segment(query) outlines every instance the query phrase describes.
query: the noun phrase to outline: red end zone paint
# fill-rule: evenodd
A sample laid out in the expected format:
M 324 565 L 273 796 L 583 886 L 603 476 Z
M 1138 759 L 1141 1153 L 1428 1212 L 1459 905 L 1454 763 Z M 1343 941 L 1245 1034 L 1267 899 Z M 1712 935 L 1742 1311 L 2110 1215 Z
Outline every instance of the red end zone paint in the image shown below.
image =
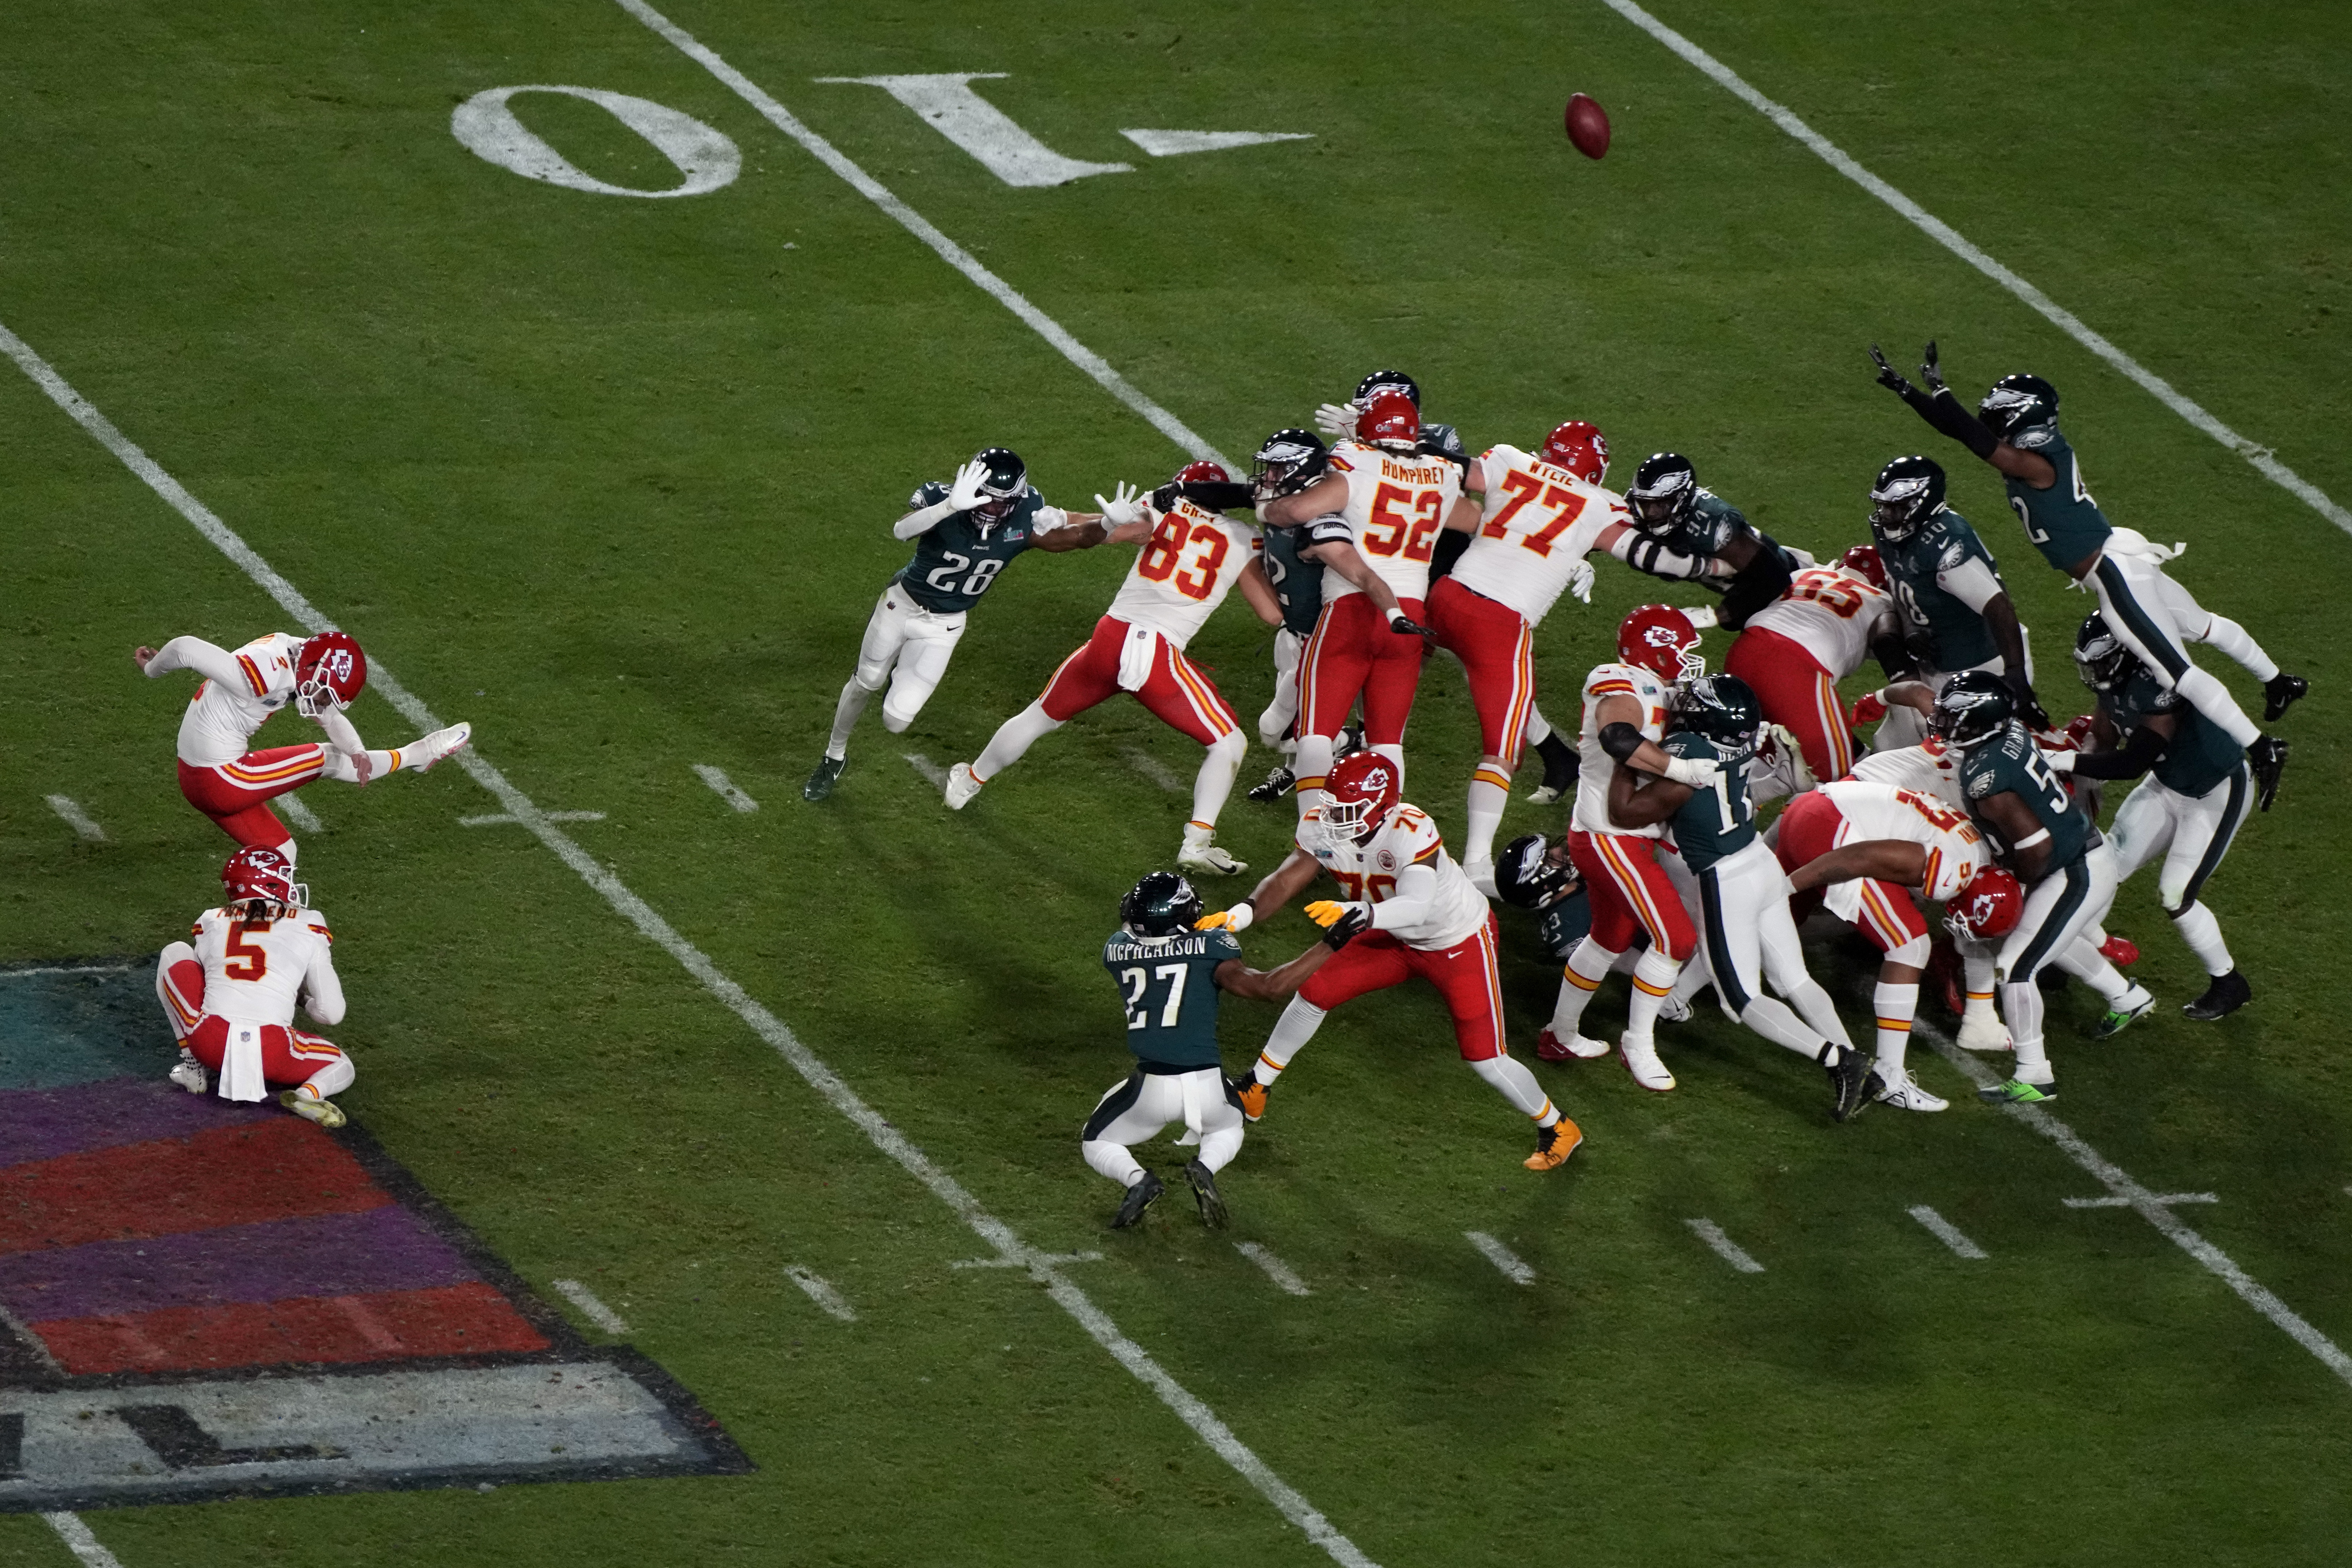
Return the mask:
M 142 1314 L 28 1323 L 66 1372 L 74 1374 L 212 1369 L 288 1363 L 336 1364 L 396 1359 L 543 1351 L 551 1342 L 522 1319 L 493 1286 L 478 1282 L 415 1291 L 325 1298 L 296 1298 L 258 1305 L 174 1309 Z

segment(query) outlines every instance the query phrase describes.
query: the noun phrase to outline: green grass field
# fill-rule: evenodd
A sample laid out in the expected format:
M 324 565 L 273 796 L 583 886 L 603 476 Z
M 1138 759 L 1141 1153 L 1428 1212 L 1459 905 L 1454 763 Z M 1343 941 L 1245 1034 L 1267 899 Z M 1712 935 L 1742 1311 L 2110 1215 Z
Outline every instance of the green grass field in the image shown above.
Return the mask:
M 901 753 L 968 759 L 1084 637 L 1127 569 L 1124 551 L 1019 561 L 975 613 L 948 682 L 904 737 L 868 712 L 838 794 L 821 808 L 798 799 L 875 595 L 906 553 L 887 524 L 977 446 L 1013 445 L 1052 500 L 1162 478 L 1186 456 L 698 65 L 614 4 L 205 8 L 21 0 L 0 20 L 0 319 L 564 829 L 1033 1247 L 1102 1252 L 1066 1277 L 1371 1561 L 1402 1563 L 2339 1563 L 2352 1537 L 2352 1386 L 2129 1209 L 2070 1209 L 2100 1185 L 1921 1048 L 1916 1070 L 1952 1110 L 1830 1125 L 1818 1074 L 1711 1011 L 1661 1037 L 1681 1089 L 1644 1095 L 1612 1061 L 1538 1069 L 1590 1142 L 1560 1172 L 1529 1173 L 1524 1124 L 1456 1062 L 1434 994 L 1409 987 L 1348 1006 L 1305 1053 L 1226 1180 L 1231 1236 L 1204 1234 L 1174 1200 L 1137 1234 L 1107 1232 L 1116 1191 L 1080 1164 L 1076 1132 L 1125 1067 L 1115 991 L 1097 963 L 1116 901 L 1165 861 L 1186 798 L 1150 783 L 1138 749 L 1189 779 L 1198 752 L 1135 707 L 1111 704 L 1044 742 L 959 816 Z M 2352 1089 L 2340 873 L 2352 861 L 2340 694 L 2352 671 L 2329 627 L 2352 590 L 2352 539 L 1595 0 L 1426 8 L 726 5 L 674 0 L 667 13 L 1150 395 L 1225 453 L 1398 363 L 1475 449 L 1559 421 L 1607 430 L 1622 479 L 1641 453 L 1671 446 L 1787 542 L 1828 555 L 1863 538 L 1869 480 L 1933 437 L 1871 384 L 1864 348 L 1940 340 L 1956 388 L 2029 365 L 2066 395 L 2066 424 L 2109 515 L 2162 541 L 2190 540 L 2176 574 L 2316 691 L 2283 725 L 2295 755 L 2210 892 L 2258 1000 L 2219 1026 L 2186 1022 L 2203 977 L 2159 912 L 2151 871 L 2115 913 L 2164 1006 L 2117 1041 L 2083 1041 L 2080 986 L 2053 1001 L 2059 1115 L 2155 1192 L 2215 1192 L 2180 1217 L 2336 1345 L 2352 1344 Z M 1016 1270 L 955 1270 L 988 1246 L 458 768 L 302 795 L 324 822 L 301 866 L 340 936 L 355 1119 L 541 1290 L 581 1279 L 628 1320 L 630 1340 L 691 1389 L 760 1467 L 742 1478 L 511 1487 L 90 1512 L 125 1568 L 170 1563 L 1330 1562 L 1074 1321 Z M 1656 13 L 1813 128 L 2339 501 L 2343 371 L 2352 315 L 2341 7 L 1765 6 L 1664 0 Z M 229 645 L 297 627 L 236 568 L 27 380 L 0 366 L 0 960 L 151 953 L 215 898 L 227 841 L 177 797 L 171 737 L 192 682 L 142 682 L 128 654 L 183 631 Z M 622 200 L 532 182 L 473 156 L 451 137 L 452 109 L 485 89 L 541 82 L 600 88 L 696 116 L 741 149 L 740 176 L 675 201 Z M 813 79 L 1002 70 L 989 99 L 1072 157 L 1137 166 L 1054 189 L 1013 189 L 875 88 Z M 2083 708 L 2063 651 L 2087 605 L 2032 555 L 1994 479 L 1947 445 L 1955 501 L 2000 556 L 2055 712 Z M 1451 835 L 1478 745 L 1460 679 L 1425 680 L 1409 790 Z M 1580 679 L 1627 607 L 1660 595 L 1604 563 L 1590 610 L 1564 603 L 1539 637 L 1546 708 L 1570 722 Z M 542 94 L 518 111 L 582 170 L 654 188 L 676 174 L 593 106 Z M 1271 686 L 1266 637 L 1230 605 L 1192 646 L 1245 716 Z M 1116 132 L 1130 125 L 1311 132 L 1314 140 L 1154 160 Z M 1557 973 L 1507 920 L 1515 1042 L 1530 1050 Z M 1288 809 L 1235 796 L 1220 838 L 1262 870 L 1281 856 Z M 1561 138 L 1559 113 L 1582 89 L 1610 110 L 1616 142 L 1599 163 Z M 0 1563 L 72 1561 L 47 1525 L 0 1515 Z M 1815 967 L 1864 1027 L 1866 956 L 1831 943 Z M 1706 1215 L 1766 1266 L 1744 1275 L 1698 1243 L 1685 1221 Z M 1269 966 L 1307 940 L 1295 911 L 1244 940 Z M 1907 1216 L 1929 1205 L 1991 1255 L 1964 1261 Z M 1223 1038 L 1245 1060 L 1274 1009 L 1229 1005 Z M 1231 1243 L 1255 1241 L 1311 1287 L 1283 1295 Z M 832 1280 L 855 1322 L 823 1316 L 784 1275 Z M 1463 1238 L 1487 1232 L 1533 1266 L 1508 1281 Z M 410 738 L 379 696 L 354 714 L 372 744 Z M 695 777 L 714 763 L 761 803 L 739 816 Z M 79 800 L 109 836 L 87 844 L 42 803 Z M 1558 830 L 1560 809 L 1515 805 L 1506 831 Z

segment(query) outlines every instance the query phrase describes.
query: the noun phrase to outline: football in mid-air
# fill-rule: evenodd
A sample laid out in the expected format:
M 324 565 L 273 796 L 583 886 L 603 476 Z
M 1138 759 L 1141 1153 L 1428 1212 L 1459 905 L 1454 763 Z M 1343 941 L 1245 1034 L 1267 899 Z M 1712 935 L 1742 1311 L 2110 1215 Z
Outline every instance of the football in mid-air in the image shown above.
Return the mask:
M 1567 135 L 1577 149 L 1590 158 L 1598 160 L 1607 152 L 1611 138 L 1611 126 L 1606 113 L 1595 100 L 1582 92 L 1572 94 L 1566 106 L 1563 121 Z

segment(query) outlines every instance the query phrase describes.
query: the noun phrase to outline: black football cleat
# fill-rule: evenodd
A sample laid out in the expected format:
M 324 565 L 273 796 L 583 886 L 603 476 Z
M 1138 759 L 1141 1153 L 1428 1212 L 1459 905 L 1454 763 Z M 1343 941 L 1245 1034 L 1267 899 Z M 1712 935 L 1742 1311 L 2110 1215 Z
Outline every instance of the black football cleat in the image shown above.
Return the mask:
M 1542 784 L 1528 796 L 1529 803 L 1539 805 L 1558 800 L 1573 789 L 1579 780 L 1580 760 L 1578 751 L 1555 730 L 1537 748 L 1545 766 Z
M 2213 979 L 2206 992 L 2182 1007 L 2184 1015 L 2194 1022 L 2215 1022 L 2246 1005 L 2252 998 L 2251 986 L 2239 971 L 2234 970 Z
M 2265 705 L 2265 721 L 2274 721 L 2282 718 L 2290 706 L 2308 695 L 2309 684 L 2305 679 L 2282 671 L 2264 683 Z
M 1192 1189 L 1202 1223 L 1211 1228 L 1223 1228 L 1230 1217 L 1227 1207 L 1216 1185 L 1213 1173 L 1198 1157 L 1189 1161 L 1184 1168 L 1184 1173 Z
M 1834 1055 L 1824 1065 L 1833 1090 L 1832 1119 L 1840 1123 L 1848 1121 L 1870 1102 L 1871 1099 L 1886 1086 L 1874 1071 L 1873 1060 L 1856 1049 L 1833 1046 L 1826 1047 Z
M 1252 786 L 1245 792 L 1248 799 L 1258 804 L 1272 804 L 1281 801 L 1296 785 L 1296 774 L 1287 765 L 1277 764 L 1260 784 Z
M 2277 794 L 2283 771 L 2287 760 L 2288 745 L 2284 741 L 2265 734 L 2248 746 L 2246 754 L 2256 785 L 2259 808 L 2264 812 L 2270 810 Z
M 1140 1223 L 1147 1209 L 1166 1192 L 1165 1184 L 1155 1174 L 1147 1169 L 1140 1179 L 1128 1187 L 1126 1195 L 1112 1223 L 1112 1228 L 1130 1228 Z
M 812 802 L 823 801 L 830 795 L 845 765 L 845 758 L 833 758 L 828 756 L 822 759 L 803 785 L 803 799 Z
M 1361 726 L 1345 726 L 1334 739 L 1333 754 L 1334 762 L 1351 753 L 1367 749 L 1367 744 Z

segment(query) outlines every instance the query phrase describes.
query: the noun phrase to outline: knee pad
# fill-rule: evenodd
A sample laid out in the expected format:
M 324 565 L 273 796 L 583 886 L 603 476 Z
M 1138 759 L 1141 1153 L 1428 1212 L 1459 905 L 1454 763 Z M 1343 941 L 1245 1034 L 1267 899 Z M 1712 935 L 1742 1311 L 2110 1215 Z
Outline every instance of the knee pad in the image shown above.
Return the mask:
M 886 703 L 883 711 L 882 721 L 887 731 L 893 733 L 902 733 L 909 728 L 915 715 L 900 715 L 891 710 Z
M 1932 940 L 1927 934 L 1922 933 L 1895 948 L 1887 950 L 1884 955 L 1885 962 L 1924 970 L 1927 964 L 1932 946 Z
M 1240 730 L 1229 731 L 1206 748 L 1212 755 L 1230 759 L 1237 763 L 1245 754 L 1247 748 L 1247 738 Z

